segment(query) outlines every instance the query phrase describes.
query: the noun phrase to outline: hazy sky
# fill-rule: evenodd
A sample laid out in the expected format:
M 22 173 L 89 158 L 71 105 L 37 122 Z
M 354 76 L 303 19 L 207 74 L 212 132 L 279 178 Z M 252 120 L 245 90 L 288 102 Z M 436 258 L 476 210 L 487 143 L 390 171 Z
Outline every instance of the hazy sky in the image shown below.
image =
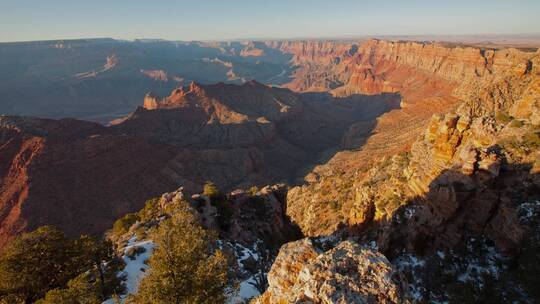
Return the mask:
M 101 37 L 128 39 L 139 38 L 159 38 L 179 40 L 211 40 L 245 38 L 276 38 L 349 37 L 366 35 L 473 34 L 495 34 L 540 33 L 540 0 L 373 0 L 369 1 L 357 0 L 194 0 L 187 1 L 156 0 L 0 0 L 0 41 L 17 41 Z

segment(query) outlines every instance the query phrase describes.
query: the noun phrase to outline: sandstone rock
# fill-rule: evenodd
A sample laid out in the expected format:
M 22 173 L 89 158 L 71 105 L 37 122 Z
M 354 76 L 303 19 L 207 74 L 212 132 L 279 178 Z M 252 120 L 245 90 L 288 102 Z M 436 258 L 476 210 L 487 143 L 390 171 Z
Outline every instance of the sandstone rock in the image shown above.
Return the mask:
M 462 148 L 460 152 L 460 158 L 463 164 L 462 165 L 462 172 L 466 175 L 471 175 L 474 173 L 477 163 L 477 158 L 478 152 L 475 148 L 471 146 L 467 146 L 467 147 Z
M 480 155 L 480 160 L 478 163 L 479 169 L 484 170 L 491 173 L 494 176 L 498 176 L 501 166 L 502 161 L 499 156 L 495 153 L 491 152 L 483 151 Z
M 467 115 L 464 115 L 460 116 L 456 126 L 456 129 L 461 133 L 462 133 L 469 128 L 471 122 L 471 118 Z
M 155 94 L 151 92 L 145 95 L 143 105 L 144 108 L 150 110 L 157 109 L 160 103 L 161 99 L 160 97 Z
M 391 303 L 407 303 L 404 292 L 406 285 L 405 281 L 397 279 L 397 274 L 388 260 L 381 254 L 370 249 L 364 248 L 351 241 L 344 241 L 329 251 L 319 254 L 307 240 L 297 242 L 284 245 L 278 257 L 269 274 L 269 287 L 263 296 L 272 303 Z M 288 269 L 290 267 L 292 271 L 279 272 L 278 270 Z M 294 247 L 299 247 L 295 251 Z M 297 253 L 298 249 L 301 253 Z
M 53 224 L 70 236 L 85 234 L 98 235 L 111 227 L 115 220 L 128 213 L 140 210 L 148 199 L 175 188 L 177 184 L 168 180 L 162 170 L 175 153 L 165 145 L 150 142 L 142 138 L 127 135 L 117 136 L 105 134 L 106 128 L 98 124 L 70 119 L 58 120 L 0 117 L 0 220 L 0 247 L 16 235 L 23 232 L 33 230 L 40 226 Z
M 431 119 L 428 126 L 426 133 L 426 139 L 431 142 L 434 142 L 436 138 L 437 140 L 439 127 L 441 122 L 444 118 L 444 116 L 438 115 L 433 115 Z
M 295 242 L 288 243 L 282 246 L 278 255 L 268 275 L 268 280 L 269 286 L 267 291 L 273 303 L 277 303 L 281 300 L 287 299 L 291 297 L 292 288 L 297 281 L 299 273 L 306 264 L 315 258 L 320 254 L 320 250 L 315 248 L 311 240 L 306 238 Z
M 371 188 L 363 187 L 356 190 L 356 199 L 349 213 L 348 220 L 349 226 L 359 226 L 370 223 L 373 218 L 375 213 L 374 196 L 373 190 Z

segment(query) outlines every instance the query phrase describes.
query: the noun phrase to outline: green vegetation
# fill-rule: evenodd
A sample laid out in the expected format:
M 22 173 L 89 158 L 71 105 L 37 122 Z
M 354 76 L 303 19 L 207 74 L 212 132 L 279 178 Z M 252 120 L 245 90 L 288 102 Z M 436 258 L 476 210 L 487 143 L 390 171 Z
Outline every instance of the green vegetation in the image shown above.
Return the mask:
M 153 198 L 148 200 L 147 200 L 145 204 L 145 207 L 139 211 L 137 215 L 141 221 L 147 221 L 156 218 L 159 214 L 160 212 L 159 207 L 159 203 L 160 199 L 158 198 Z
M 162 223 L 156 231 L 154 238 L 157 247 L 149 261 L 150 271 L 141 283 L 138 294 L 128 299 L 128 303 L 225 303 L 225 290 L 229 282 L 228 269 L 228 262 L 223 252 L 216 247 L 216 238 L 214 234 L 203 229 L 190 209 L 183 207 L 176 211 L 172 217 Z
M 217 218 L 218 224 L 222 230 L 227 231 L 230 229 L 231 221 L 233 215 L 233 211 L 232 207 L 227 199 L 226 195 L 221 192 L 214 183 L 208 181 L 204 186 L 203 195 L 207 196 L 210 200 L 212 206 L 216 207 L 218 213 Z
M 203 195 L 207 196 L 211 201 L 216 200 L 221 200 L 225 199 L 225 195 L 221 192 L 213 182 L 209 181 L 207 181 L 204 186 L 203 191 Z
M 515 119 L 510 123 L 510 127 L 517 128 L 523 127 L 524 125 L 523 121 Z
M 0 303 L 32 303 L 47 295 L 50 299 L 44 299 L 42 303 L 54 303 L 53 299 L 69 295 L 86 294 L 81 292 L 88 289 L 99 299 L 103 300 L 111 295 L 122 291 L 121 281 L 115 274 L 121 267 L 121 261 L 116 257 L 112 242 L 99 240 L 84 235 L 78 239 L 69 239 L 60 231 L 54 227 L 44 226 L 32 232 L 23 234 L 5 247 L 0 258 Z M 79 277 L 85 273 L 85 278 Z M 69 302 L 55 302 L 59 303 L 71 303 Z
M 255 196 L 259 191 L 258 187 L 256 186 L 252 186 L 248 191 L 248 192 L 250 195 L 251 196 Z
M 61 289 L 60 288 L 49 291 L 43 299 L 37 301 L 36 304 L 56 304 L 61 303 L 72 304 L 98 304 L 102 302 L 95 291 L 88 277 L 86 274 L 82 274 L 74 279 L 69 281 L 67 285 L 67 288 Z
M 512 151 L 512 153 L 518 156 L 523 156 L 528 155 L 533 152 L 540 147 L 540 131 L 532 129 L 527 131 L 521 138 L 521 139 L 515 136 L 509 137 L 502 139 L 499 143 L 505 150 Z
M 536 148 L 540 147 L 540 137 L 539 132 L 531 132 L 533 131 L 526 133 L 523 137 L 523 143 L 527 146 L 531 148 Z
M 140 220 L 140 216 L 138 214 L 134 213 L 128 213 L 123 217 L 119 219 L 115 222 L 113 226 L 113 230 L 114 234 L 119 235 L 126 233 L 132 225 L 136 222 Z
M 500 111 L 496 113 L 495 118 L 497 122 L 502 124 L 506 124 L 512 121 L 513 119 L 513 117 L 504 112 Z

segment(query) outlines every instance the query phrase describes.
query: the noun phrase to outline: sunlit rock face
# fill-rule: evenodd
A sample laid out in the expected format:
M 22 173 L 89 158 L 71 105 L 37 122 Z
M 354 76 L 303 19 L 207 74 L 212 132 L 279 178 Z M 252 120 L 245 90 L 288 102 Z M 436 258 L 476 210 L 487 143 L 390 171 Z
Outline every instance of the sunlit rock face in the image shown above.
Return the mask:
M 315 167 L 306 178 L 306 184 L 289 190 L 288 211 L 306 234 L 314 236 L 327 234 L 339 228 L 338 222 L 347 223 L 351 206 L 355 205 L 360 212 L 352 211 L 356 218 L 353 222 L 369 222 L 370 205 L 357 203 L 358 193 L 366 172 L 376 159 L 392 156 L 405 151 L 413 151 L 422 168 L 408 183 L 418 195 L 425 193 L 429 184 L 442 170 L 449 169 L 457 153 L 462 159 L 461 172 L 469 176 L 480 166 L 496 174 L 499 161 L 495 159 L 491 152 L 479 153 L 496 142 L 493 128 L 488 116 L 494 117 L 498 111 L 532 123 L 537 120 L 538 78 L 538 53 L 514 49 L 490 50 L 467 46 L 436 43 L 401 42 L 369 40 L 358 44 L 335 43 L 331 44 L 312 44 L 299 42 L 292 48 L 292 43 L 282 48 L 297 57 L 298 68 L 288 86 L 296 90 L 328 90 L 336 96 L 348 96 L 359 93 L 368 94 L 378 94 L 386 92 L 398 92 L 401 99 L 400 108 L 382 115 L 361 149 L 338 152 L 325 164 Z M 468 142 L 476 147 L 468 150 L 462 147 L 462 142 Z M 329 60 L 328 52 L 332 52 L 340 60 Z M 427 127 L 427 140 L 418 141 L 418 136 L 422 137 Z M 393 190 L 388 189 L 387 198 L 391 200 Z M 469 141 L 471 132 L 477 134 Z M 351 133 L 360 130 L 351 127 Z M 336 204 L 339 210 L 332 210 Z
M 403 280 L 399 280 L 398 275 L 384 255 L 370 249 L 364 248 L 351 241 L 345 241 L 340 243 L 335 247 L 325 252 L 321 248 L 316 248 L 309 239 L 304 239 L 283 246 L 268 276 L 269 288 L 255 303 L 368 303 L 404 303 L 403 288 L 406 284 Z

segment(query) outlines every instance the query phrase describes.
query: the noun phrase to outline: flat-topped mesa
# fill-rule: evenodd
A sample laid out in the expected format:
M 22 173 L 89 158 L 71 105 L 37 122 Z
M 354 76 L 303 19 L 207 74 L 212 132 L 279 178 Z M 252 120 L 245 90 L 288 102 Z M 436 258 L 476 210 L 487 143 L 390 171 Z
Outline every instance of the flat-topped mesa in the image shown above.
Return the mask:
M 268 47 L 277 49 L 284 53 L 293 54 L 293 62 L 297 64 L 304 62 L 314 62 L 339 63 L 340 58 L 351 56 L 355 54 L 358 48 L 357 44 L 344 43 L 335 41 L 269 41 L 265 43 Z
M 484 49 L 467 46 L 456 46 L 450 47 L 444 44 L 440 43 L 398 42 L 375 40 L 369 40 L 361 45 L 359 53 L 370 60 L 384 60 L 398 64 L 416 68 L 427 73 L 434 74 L 445 79 L 452 81 L 463 81 L 463 77 L 468 77 L 475 76 L 480 77 L 492 74 L 498 74 L 513 70 L 517 73 L 525 74 L 527 66 L 532 54 L 514 49 L 504 49 L 500 50 Z

